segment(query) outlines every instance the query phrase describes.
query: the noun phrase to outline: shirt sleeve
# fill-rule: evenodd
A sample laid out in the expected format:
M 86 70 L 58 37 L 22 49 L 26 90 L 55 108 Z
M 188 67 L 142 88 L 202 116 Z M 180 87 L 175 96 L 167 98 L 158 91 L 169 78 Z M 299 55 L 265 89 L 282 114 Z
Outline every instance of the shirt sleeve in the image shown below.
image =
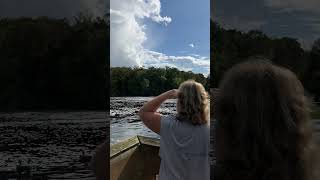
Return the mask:
M 166 139 L 166 136 L 168 136 L 170 127 L 171 127 L 171 123 L 172 121 L 171 116 L 163 116 L 165 115 L 161 116 L 160 129 L 160 137 Z
M 161 159 L 167 150 L 167 143 L 169 142 L 168 139 L 170 136 L 170 131 L 172 120 L 170 116 L 167 116 L 163 115 L 162 117 L 161 115 L 160 130 L 160 149 L 159 154 Z

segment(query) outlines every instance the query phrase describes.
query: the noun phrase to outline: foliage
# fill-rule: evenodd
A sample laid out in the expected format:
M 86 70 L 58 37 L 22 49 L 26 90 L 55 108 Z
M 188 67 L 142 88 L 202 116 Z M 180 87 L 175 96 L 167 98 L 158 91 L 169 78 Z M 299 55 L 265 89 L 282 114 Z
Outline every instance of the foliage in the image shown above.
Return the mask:
M 306 89 L 311 93 L 315 95 L 315 100 L 319 102 L 320 94 L 320 39 L 316 40 L 311 50 L 306 50 L 302 48 L 299 42 L 295 39 L 286 37 L 276 38 L 269 37 L 260 31 L 254 30 L 247 32 L 243 32 L 232 29 L 230 31 L 223 28 L 218 24 L 212 21 L 211 22 L 211 73 L 213 77 L 211 80 L 211 87 L 216 88 L 218 85 L 224 73 L 232 66 L 237 63 L 248 60 L 250 57 L 261 56 L 269 59 L 276 64 L 288 68 L 297 74 L 298 78 L 302 81 Z
M 0 93 L 0 110 L 45 109 L 104 109 L 105 103 L 106 67 L 109 42 L 107 32 L 109 27 L 105 20 L 101 18 L 90 18 L 80 14 L 73 23 L 65 19 L 50 19 L 46 17 L 32 18 L 0 19 L 0 80 L 1 84 Z
M 209 86 L 209 77 L 206 78 L 203 74 L 195 74 L 189 71 L 190 72 L 179 71 L 178 69 L 169 67 L 163 68 L 158 68 L 152 67 L 147 69 L 141 68 L 114 67 L 113 67 L 111 70 L 111 96 L 155 96 L 160 94 L 166 91 L 171 89 L 178 88 L 181 83 L 186 80 L 193 79 L 198 82 L 203 84 L 208 90 Z

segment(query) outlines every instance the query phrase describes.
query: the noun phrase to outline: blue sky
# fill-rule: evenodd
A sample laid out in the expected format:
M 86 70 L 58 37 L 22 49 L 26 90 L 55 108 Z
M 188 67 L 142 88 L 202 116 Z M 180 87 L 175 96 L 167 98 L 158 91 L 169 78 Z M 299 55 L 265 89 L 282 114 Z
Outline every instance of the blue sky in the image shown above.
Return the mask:
M 196 1 L 186 0 L 181 3 L 181 1 L 163 0 L 111 0 L 110 4 L 111 24 L 111 66 L 115 67 L 122 66 L 141 66 L 148 67 L 152 66 L 157 67 L 171 66 L 186 71 L 192 71 L 198 73 L 209 74 L 210 61 L 209 57 L 210 51 L 210 0 L 200 0 Z
M 295 38 L 300 42 L 302 47 L 306 49 L 310 49 L 315 39 L 320 38 L 320 0 L 244 0 L 240 1 L 224 0 L 215 0 L 211 5 L 211 11 L 212 19 L 228 29 L 236 29 L 246 31 L 253 29 L 257 29 L 262 31 L 272 37 L 290 37 Z
M 161 12 L 163 15 L 171 17 L 172 19 L 171 23 L 166 26 L 161 25 L 150 21 L 146 21 L 146 25 L 150 28 L 150 32 L 147 31 L 149 37 L 154 41 L 159 42 L 151 49 L 153 50 L 165 53 L 165 54 L 176 55 L 197 54 L 203 56 L 209 56 L 210 50 L 210 40 L 209 36 L 210 30 L 210 9 L 209 0 L 196 0 L 198 1 L 190 0 L 185 0 L 183 4 L 181 1 L 165 0 L 167 1 L 161 1 Z M 190 43 L 195 47 L 191 47 Z M 145 45 L 148 46 L 148 41 Z M 154 40 L 152 36 L 155 36 Z M 183 5 L 181 8 L 181 3 Z

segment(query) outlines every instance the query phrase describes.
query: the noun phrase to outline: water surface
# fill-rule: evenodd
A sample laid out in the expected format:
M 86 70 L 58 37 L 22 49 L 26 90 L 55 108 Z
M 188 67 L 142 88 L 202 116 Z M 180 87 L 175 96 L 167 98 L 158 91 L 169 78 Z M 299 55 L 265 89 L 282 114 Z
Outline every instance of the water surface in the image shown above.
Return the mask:
M 153 97 L 111 97 L 110 102 L 110 117 L 111 121 L 110 128 L 110 140 L 111 144 L 113 144 L 127 138 L 137 135 L 143 135 L 145 136 L 159 138 L 158 135 L 147 128 L 145 126 L 139 118 L 137 114 L 139 110 L 145 102 L 149 101 Z M 160 113 L 165 115 L 172 114 L 176 114 L 176 100 L 171 99 L 164 102 L 161 106 L 159 110 Z
M 59 179 L 63 178 L 74 179 L 94 179 L 93 175 L 90 169 L 88 162 L 96 146 L 101 143 L 106 139 L 107 125 L 105 112 L 22 112 L 18 113 L 0 113 L 0 160 L 0 171 L 10 170 L 14 170 L 19 163 L 31 167 L 33 174 L 38 174 L 47 175 L 49 179 Z

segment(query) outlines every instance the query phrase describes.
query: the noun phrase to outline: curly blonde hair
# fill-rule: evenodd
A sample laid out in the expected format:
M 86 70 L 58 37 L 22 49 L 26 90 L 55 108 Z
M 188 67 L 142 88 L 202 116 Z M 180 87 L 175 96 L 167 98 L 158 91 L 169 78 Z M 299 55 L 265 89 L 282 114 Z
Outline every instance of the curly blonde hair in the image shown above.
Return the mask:
M 189 80 L 184 82 L 180 85 L 178 94 L 177 103 L 177 119 L 181 121 L 188 121 L 195 125 L 197 125 L 206 124 L 209 120 L 210 119 L 209 114 L 209 98 L 208 94 L 202 84 L 199 83 L 193 80 Z

